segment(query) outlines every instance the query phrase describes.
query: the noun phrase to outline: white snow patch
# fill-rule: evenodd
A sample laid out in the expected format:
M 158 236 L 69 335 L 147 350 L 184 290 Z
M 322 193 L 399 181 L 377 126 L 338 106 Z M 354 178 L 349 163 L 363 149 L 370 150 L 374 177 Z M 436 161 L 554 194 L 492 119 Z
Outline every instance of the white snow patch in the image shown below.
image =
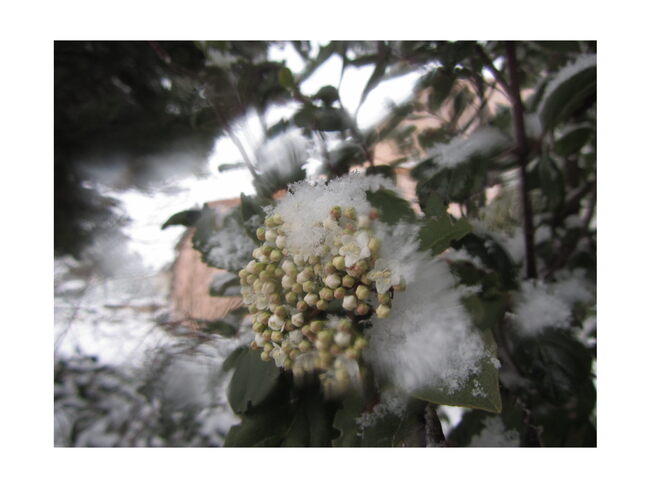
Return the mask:
M 319 181 L 314 184 L 303 181 L 289 186 L 289 193 L 276 206 L 265 209 L 269 215 L 275 213 L 281 216 L 284 223 L 283 228 L 287 237 L 287 246 L 294 254 L 313 255 L 319 254 L 318 249 L 325 241 L 330 230 L 322 225 L 323 221 L 327 219 L 333 206 L 338 206 L 342 208 L 351 207 L 355 209 L 358 215 L 367 215 L 371 208 L 366 198 L 365 192 L 370 190 L 375 191 L 381 188 L 385 188 L 399 193 L 398 189 L 389 179 L 376 175 L 368 176 L 358 173 L 352 173 L 348 175 L 332 180 L 327 183 Z
M 487 418 L 483 421 L 484 428 L 481 432 L 473 437 L 470 442 L 469 447 L 519 447 L 519 434 L 514 430 L 506 430 L 506 429 L 500 417 L 495 416 Z
M 356 419 L 357 424 L 363 429 L 374 426 L 377 421 L 390 414 L 395 415 L 399 417 L 403 415 L 406 409 L 408 401 L 408 397 L 396 390 L 388 389 L 381 392 L 380 398 L 380 402 L 374 406 L 371 412 L 364 412 L 361 416 Z
M 491 154 L 506 146 L 509 142 L 507 137 L 497 129 L 493 127 L 483 127 L 478 129 L 468 136 L 462 135 L 457 136 L 447 143 L 436 144 L 428 154 L 436 159 L 434 160 L 443 167 L 448 168 L 454 167 L 466 161 L 475 156 Z
M 395 294 L 391 314 L 388 318 L 376 320 L 372 328 L 368 331 L 369 345 L 365 355 L 378 375 L 405 392 L 411 393 L 425 387 L 440 388 L 452 393 L 463 387 L 471 374 L 477 372 L 481 361 L 488 353 L 461 302 L 464 290 L 455 288 L 454 279 L 447 264 L 441 259 L 434 259 L 418 250 L 414 230 L 387 235 L 381 248 L 401 249 L 398 271 L 406 278 L 406 290 Z M 395 244 L 400 240 L 401 246 Z
M 525 335 L 535 335 L 547 328 L 568 328 L 570 324 L 571 311 L 568 305 L 544 282 L 526 281 L 522 283 L 522 289 L 515 299 L 514 311 L 516 316 L 516 322 L 520 331 Z

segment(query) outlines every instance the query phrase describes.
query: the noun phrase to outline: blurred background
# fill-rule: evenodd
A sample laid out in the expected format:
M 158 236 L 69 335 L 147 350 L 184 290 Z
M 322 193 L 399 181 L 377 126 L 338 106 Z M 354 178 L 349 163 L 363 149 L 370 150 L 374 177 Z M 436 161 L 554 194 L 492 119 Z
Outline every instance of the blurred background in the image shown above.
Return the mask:
M 210 205 L 227 208 L 243 193 L 273 193 L 277 176 L 299 178 L 322 171 L 325 163 L 330 173 L 343 172 L 366 159 L 325 129 L 310 137 L 288 126 L 302 105 L 290 83 L 299 83 L 302 93 L 319 96 L 328 105 L 328 92 L 321 87 L 337 87 L 341 110 L 354 114 L 356 132 L 370 128 L 411 95 L 426 66 L 416 60 L 405 62 L 370 93 L 384 44 L 376 42 L 74 42 L 54 42 L 55 147 L 54 236 L 54 352 L 55 410 L 54 443 L 58 446 L 219 446 L 235 418 L 224 397 L 223 358 L 242 342 L 236 338 L 205 333 L 205 328 L 238 306 L 238 298 L 213 298 L 207 293 L 218 271 L 204 266 L 182 226 L 164 225 L 175 213 Z M 388 162 L 398 151 L 393 143 L 373 155 Z

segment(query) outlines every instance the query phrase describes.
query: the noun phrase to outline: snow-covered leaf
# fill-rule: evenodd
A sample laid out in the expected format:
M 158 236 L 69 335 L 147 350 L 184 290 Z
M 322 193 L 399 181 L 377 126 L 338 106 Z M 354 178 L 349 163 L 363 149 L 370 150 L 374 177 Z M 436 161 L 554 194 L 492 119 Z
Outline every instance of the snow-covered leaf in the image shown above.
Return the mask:
M 543 99 L 540 106 L 539 112 L 545 131 L 550 129 L 559 123 L 566 120 L 578 110 L 586 105 L 594 102 L 596 97 L 596 54 L 581 56 L 574 62 L 561 69 L 552 79 L 546 87 Z
M 494 358 L 496 354 L 496 343 L 490 331 L 480 332 L 491 357 L 486 357 L 481 360 L 480 371 L 467 380 L 465 387 L 451 393 L 441 389 L 423 388 L 414 393 L 415 397 L 432 403 L 473 408 L 499 413 L 502 407 L 499 387 L 498 370 Z
M 201 253 L 203 261 L 210 266 L 226 270 L 235 273 L 242 269 L 250 259 L 254 246 L 254 241 L 250 238 L 245 229 L 239 211 L 234 211 L 224 216 L 220 215 L 213 209 L 206 206 L 195 225 L 196 230 L 192 240 L 194 248 Z

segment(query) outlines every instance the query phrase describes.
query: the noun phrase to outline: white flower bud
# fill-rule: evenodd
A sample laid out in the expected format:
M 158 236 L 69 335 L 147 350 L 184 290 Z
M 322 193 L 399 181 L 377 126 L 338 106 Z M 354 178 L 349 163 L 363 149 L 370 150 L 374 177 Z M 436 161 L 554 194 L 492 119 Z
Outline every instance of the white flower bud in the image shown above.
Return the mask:
M 351 341 L 351 334 L 346 332 L 337 332 L 334 338 L 335 343 L 339 346 L 342 347 L 346 347 L 350 345 Z
M 343 308 L 349 311 L 351 311 L 355 309 L 357 305 L 357 300 L 355 296 L 353 295 L 347 295 L 343 300 L 343 305 L 342 303 Z
M 292 285 L 296 282 L 295 281 L 293 277 L 288 275 L 284 275 L 282 278 L 281 283 L 283 288 L 286 289 L 291 289 Z
M 340 286 L 341 282 L 341 278 L 337 275 L 335 274 L 331 274 L 326 277 L 324 281 L 328 288 L 335 289 Z
M 287 237 L 282 235 L 278 235 L 275 242 L 277 247 L 280 249 L 282 249 L 286 247 L 286 245 Z
M 296 313 L 291 316 L 291 323 L 296 326 L 300 327 L 304 325 L 304 317 L 302 313 Z
M 377 307 L 376 312 L 377 316 L 380 318 L 384 318 L 388 317 L 391 311 L 391 308 L 386 305 L 382 304 Z
M 284 272 L 288 275 L 294 277 L 295 277 L 297 273 L 297 268 L 296 266 L 293 262 L 286 260 L 282 262 L 281 267 Z
M 285 325 L 285 321 L 281 318 L 274 314 L 270 318 L 268 324 L 269 328 L 275 331 L 278 331 L 283 329 Z
M 274 242 L 277 236 L 277 232 L 273 229 L 267 229 L 265 233 L 265 237 L 266 241 L 270 242 Z
M 319 299 L 318 295 L 314 293 L 310 293 L 305 296 L 304 301 L 310 306 L 315 306 Z

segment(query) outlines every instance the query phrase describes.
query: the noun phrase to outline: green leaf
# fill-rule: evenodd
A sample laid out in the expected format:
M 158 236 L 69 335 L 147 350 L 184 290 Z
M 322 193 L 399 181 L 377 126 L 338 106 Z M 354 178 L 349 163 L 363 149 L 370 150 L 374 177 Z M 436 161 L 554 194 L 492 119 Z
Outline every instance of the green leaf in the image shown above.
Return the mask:
M 565 196 L 565 186 L 563 173 L 558 167 L 554 160 L 547 155 L 543 155 L 538 162 L 538 173 L 540 186 L 548 204 L 549 209 L 556 209 L 564 202 Z
M 238 359 L 235 371 L 230 383 L 228 393 L 228 399 L 231 406 L 234 411 L 239 414 L 244 413 L 260 405 L 271 393 L 275 389 L 280 375 L 280 371 L 272 361 L 261 361 L 260 352 L 247 349 Z
M 239 211 L 234 210 L 224 216 L 206 205 L 195 225 L 195 231 L 192 239 L 193 247 L 201 253 L 202 259 L 208 266 L 219 268 L 235 273 L 242 269 L 251 258 L 251 254 L 254 247 L 254 242 L 246 231 Z
M 420 447 L 424 445 L 423 432 L 423 415 L 425 403 L 417 399 L 410 399 L 406 409 L 400 416 L 390 413 L 380 416 L 369 426 L 361 428 L 357 420 L 366 409 L 364 400 L 356 394 L 345 398 L 333 421 L 333 425 L 341 434 L 331 442 L 334 447 Z
M 390 225 L 394 225 L 400 221 L 412 222 L 416 220 L 415 214 L 408 202 L 400 197 L 393 191 L 385 189 L 381 189 L 376 191 L 369 191 L 365 193 L 370 204 L 378 210 L 380 220 Z
M 545 398 L 556 405 L 560 405 L 567 401 L 580 387 L 586 381 L 590 381 L 592 355 L 590 351 L 572 335 L 570 331 L 554 328 L 548 328 L 533 337 L 520 337 L 515 344 L 512 355 L 515 362 L 528 378 L 533 380 Z
M 279 406 L 274 408 L 270 408 L 256 413 L 252 415 L 243 415 L 241 424 L 231 427 L 224 442 L 224 447 L 277 447 L 281 446 L 286 432 L 292 420 L 292 413 L 290 409 Z
M 427 102 L 428 108 L 430 112 L 435 113 L 440 107 L 444 101 L 450 94 L 456 80 L 454 74 L 443 68 L 441 68 L 436 70 L 431 80 L 431 90 Z
M 201 215 L 201 210 L 190 209 L 183 211 L 177 213 L 168 218 L 161 228 L 164 229 L 170 226 L 177 225 L 182 225 L 188 227 L 190 227 L 194 225 Z
M 413 396 L 420 399 L 433 403 L 479 409 L 499 413 L 502 407 L 499 386 L 498 370 L 491 357 L 496 358 L 497 347 L 492 334 L 489 330 L 485 330 L 480 332 L 489 355 L 481 361 L 479 373 L 470 377 L 463 388 L 453 393 L 440 389 L 424 388 L 416 392 Z
M 333 427 L 339 431 L 340 435 L 331 442 L 334 447 L 361 447 L 361 440 L 359 426 L 356 421 L 363 411 L 364 407 L 363 399 L 357 395 L 348 395 L 343 400 L 341 409 L 338 410 L 333 421 Z
M 236 366 L 240 358 L 249 348 L 246 346 L 240 346 L 232 351 L 226 358 L 223 363 L 222 368 L 223 371 L 228 371 Z
M 318 386 L 317 387 L 299 391 L 299 399 L 295 407 L 295 415 L 291 424 L 285 436 L 282 446 L 287 447 L 331 447 L 331 424 L 332 420 L 330 410 L 326 404 Z
M 567 120 L 579 110 L 595 102 L 596 96 L 596 66 L 587 66 L 561 82 L 560 84 L 552 88 L 551 93 L 546 93 L 540 108 L 540 116 L 544 129 L 548 131 L 559 123 Z
M 365 174 L 368 175 L 378 175 L 383 176 L 395 182 L 396 178 L 395 171 L 393 167 L 389 165 L 375 165 L 367 168 Z
M 278 80 L 281 86 L 290 91 L 296 87 L 295 82 L 292 71 L 286 66 L 281 68 L 278 72 Z
M 333 103 L 339 99 L 339 94 L 337 88 L 330 85 L 327 85 L 320 88 L 316 94 L 312 96 L 312 98 L 320 100 L 327 106 L 331 106 Z
M 510 256 L 497 241 L 487 236 L 480 236 L 474 233 L 470 233 L 458 241 L 454 247 L 461 247 L 467 250 L 470 255 L 478 257 L 487 268 L 495 271 L 495 275 L 499 280 L 497 287 L 509 290 L 514 289 L 517 285 L 516 270 L 515 265 Z
M 256 233 L 257 228 L 262 225 L 266 215 L 263 209 L 264 201 L 258 197 L 247 196 L 243 192 L 240 194 L 241 206 L 241 216 L 246 232 L 254 241 L 259 242 Z
M 452 216 L 448 214 L 436 196 L 429 198 L 425 207 L 429 213 L 421 228 L 419 233 L 420 245 L 420 249 L 424 251 L 429 250 L 434 256 L 446 250 L 450 246 L 452 242 L 462 238 L 472 230 L 471 224 L 466 219 L 454 220 Z
M 590 127 L 580 126 L 566 132 L 555 144 L 553 149 L 555 153 L 561 156 L 568 156 L 577 153 L 587 142 L 594 132 Z
M 508 297 L 502 293 L 495 296 L 487 298 L 482 296 L 476 295 L 467 296 L 463 299 L 463 303 L 470 314 L 472 318 L 474 325 L 481 330 L 489 330 L 501 321 L 508 308 Z

